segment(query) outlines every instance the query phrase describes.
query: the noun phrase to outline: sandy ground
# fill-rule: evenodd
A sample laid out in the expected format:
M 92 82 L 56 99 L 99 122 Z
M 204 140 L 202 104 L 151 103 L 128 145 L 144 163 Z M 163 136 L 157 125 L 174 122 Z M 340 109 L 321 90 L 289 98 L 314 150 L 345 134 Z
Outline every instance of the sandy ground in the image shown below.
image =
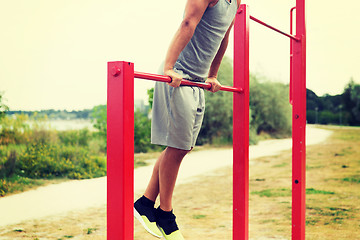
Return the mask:
M 62 215 L 75 210 L 83 210 L 95 207 L 105 206 L 106 202 L 106 177 L 87 180 L 76 180 L 42 187 L 22 193 L 0 198 L 0 226 L 4 226 L 21 222 L 26 220 L 35 219 L 57 215 Z M 212 175 L 216 169 L 232 165 L 232 149 L 215 149 L 193 152 L 184 159 L 178 178 L 177 184 L 181 184 L 190 182 L 200 176 Z M 291 139 L 282 139 L 280 140 L 269 140 L 263 141 L 255 146 L 250 146 L 250 160 L 258 157 L 275 155 L 284 150 L 291 149 L 292 142 Z M 152 172 L 152 165 L 139 168 L 134 171 L 135 192 L 140 193 L 144 190 Z M 331 135 L 331 131 L 319 129 L 313 126 L 307 126 L 307 145 L 317 144 L 323 141 Z

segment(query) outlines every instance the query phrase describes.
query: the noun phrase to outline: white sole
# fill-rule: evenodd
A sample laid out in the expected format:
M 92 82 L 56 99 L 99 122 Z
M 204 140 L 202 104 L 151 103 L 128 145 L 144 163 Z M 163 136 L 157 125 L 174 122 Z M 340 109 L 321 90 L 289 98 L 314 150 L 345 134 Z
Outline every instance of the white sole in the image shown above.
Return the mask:
M 141 216 L 134 207 L 134 216 L 141 224 L 145 229 L 148 232 L 154 236 L 160 238 L 164 237 L 162 236 L 160 236 L 151 231 L 146 225 Z

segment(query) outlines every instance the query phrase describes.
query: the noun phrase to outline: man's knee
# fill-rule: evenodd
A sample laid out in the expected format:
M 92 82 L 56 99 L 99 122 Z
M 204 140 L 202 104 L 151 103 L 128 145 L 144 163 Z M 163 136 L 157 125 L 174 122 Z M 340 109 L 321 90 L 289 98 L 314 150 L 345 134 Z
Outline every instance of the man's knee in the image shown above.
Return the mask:
M 185 150 L 171 147 L 167 147 L 167 148 L 166 152 L 167 150 L 170 154 L 174 154 L 178 157 L 182 159 L 182 158 L 186 156 L 186 154 L 190 152 L 192 149 L 192 148 L 189 150 Z

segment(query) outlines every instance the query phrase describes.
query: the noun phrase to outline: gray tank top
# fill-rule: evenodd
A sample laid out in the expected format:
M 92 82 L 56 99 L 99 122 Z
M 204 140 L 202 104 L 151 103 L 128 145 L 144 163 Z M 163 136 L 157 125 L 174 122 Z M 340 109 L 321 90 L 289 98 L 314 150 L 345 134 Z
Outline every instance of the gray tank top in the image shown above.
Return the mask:
M 180 70 L 194 78 L 199 78 L 203 79 L 207 78 L 208 72 L 211 64 L 229 27 L 234 19 L 237 9 L 237 0 L 219 0 L 215 6 L 207 8 L 202 18 L 197 26 L 193 35 L 190 41 L 179 55 L 174 67 Z

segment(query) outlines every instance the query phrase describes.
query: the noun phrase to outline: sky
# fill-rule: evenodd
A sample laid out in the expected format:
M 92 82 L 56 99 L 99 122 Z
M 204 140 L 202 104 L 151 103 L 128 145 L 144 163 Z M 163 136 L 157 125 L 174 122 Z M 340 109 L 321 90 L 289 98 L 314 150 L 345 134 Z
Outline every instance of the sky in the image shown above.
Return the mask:
M 113 0 L 25 0 L 9 1 L 1 0 L 0 5 L 0 90 L 11 110 L 30 110 L 53 109 L 80 110 L 106 103 L 107 61 L 125 61 L 134 62 L 136 71 L 156 73 L 165 56 L 169 44 L 182 19 L 186 0 L 139 0 L 135 1 Z M 360 1 L 354 0 L 335 1 L 331 0 L 308 1 L 306 6 L 307 14 L 307 87 L 320 96 L 327 93 L 332 95 L 342 93 L 344 88 L 351 78 L 360 84 L 360 45 L 359 18 Z M 250 71 L 265 77 L 272 81 L 289 83 L 289 39 L 254 22 L 250 23 Z M 295 0 L 243 0 L 242 3 L 249 5 L 250 14 L 284 31 L 289 33 L 289 9 L 295 5 Z M 146 89 L 153 87 L 153 82 L 142 80 L 135 80 L 135 98 L 146 99 Z M 233 42 L 232 35 L 226 55 L 232 59 Z

